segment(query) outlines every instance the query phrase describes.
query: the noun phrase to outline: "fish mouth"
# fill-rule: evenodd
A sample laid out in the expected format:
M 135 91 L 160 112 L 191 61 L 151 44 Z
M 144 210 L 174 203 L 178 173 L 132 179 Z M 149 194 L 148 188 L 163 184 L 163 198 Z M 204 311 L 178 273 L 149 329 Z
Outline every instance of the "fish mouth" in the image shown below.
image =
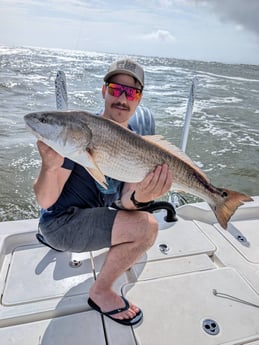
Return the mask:
M 43 141 L 44 139 L 37 131 L 33 129 L 34 128 L 27 124 L 26 122 L 26 129 L 27 127 L 37 139 Z

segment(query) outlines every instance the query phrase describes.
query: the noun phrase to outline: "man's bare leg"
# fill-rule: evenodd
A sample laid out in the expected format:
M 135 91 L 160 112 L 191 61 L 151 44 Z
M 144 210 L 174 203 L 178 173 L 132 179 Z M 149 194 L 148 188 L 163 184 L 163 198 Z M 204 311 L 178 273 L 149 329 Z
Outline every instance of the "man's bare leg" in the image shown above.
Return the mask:
M 105 312 L 120 308 L 125 306 L 123 300 L 112 289 L 113 284 L 120 275 L 133 265 L 135 261 L 149 249 L 153 244 L 157 235 L 158 225 L 154 217 L 149 213 L 137 211 L 135 212 L 131 212 L 119 211 L 116 216 L 112 232 L 112 246 L 109 250 L 105 261 L 96 281 L 90 290 L 90 298 Z M 113 318 L 125 319 L 134 317 L 139 310 L 139 308 L 130 303 L 130 308 L 126 311 L 113 315 Z

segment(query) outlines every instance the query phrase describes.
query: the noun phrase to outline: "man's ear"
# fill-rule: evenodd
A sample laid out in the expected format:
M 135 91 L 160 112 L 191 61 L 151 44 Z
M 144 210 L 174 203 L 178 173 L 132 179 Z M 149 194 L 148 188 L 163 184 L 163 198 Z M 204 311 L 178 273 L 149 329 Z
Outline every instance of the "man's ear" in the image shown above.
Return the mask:
M 138 101 L 138 106 L 140 102 L 141 102 L 142 98 L 142 92 L 141 95 Z
M 107 88 L 105 84 L 104 84 L 103 83 L 102 90 L 102 94 L 103 100 L 105 97 L 106 90 Z

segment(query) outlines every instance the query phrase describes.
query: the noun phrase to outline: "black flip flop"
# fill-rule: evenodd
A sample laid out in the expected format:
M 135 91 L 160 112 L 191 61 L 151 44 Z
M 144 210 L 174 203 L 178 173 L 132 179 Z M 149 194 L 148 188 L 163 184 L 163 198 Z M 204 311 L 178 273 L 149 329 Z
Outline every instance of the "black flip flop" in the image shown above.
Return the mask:
M 143 314 L 141 310 L 135 315 L 135 317 L 128 319 L 117 319 L 112 317 L 111 315 L 112 315 L 128 310 L 130 306 L 128 300 L 122 296 L 121 297 L 125 303 L 125 307 L 117 309 L 107 312 L 102 312 L 99 306 L 90 298 L 88 300 L 88 304 L 95 310 L 101 314 L 106 316 L 113 320 L 114 321 L 123 325 L 130 326 L 136 325 L 137 324 L 142 320 L 143 316 Z

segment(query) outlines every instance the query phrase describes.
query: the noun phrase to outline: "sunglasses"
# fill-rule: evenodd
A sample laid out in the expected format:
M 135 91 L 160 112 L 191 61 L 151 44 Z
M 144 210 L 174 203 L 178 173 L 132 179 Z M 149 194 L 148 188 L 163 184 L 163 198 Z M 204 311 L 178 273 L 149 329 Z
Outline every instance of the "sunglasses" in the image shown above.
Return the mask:
M 139 100 L 141 96 L 142 90 L 137 88 L 131 87 L 116 83 L 109 82 L 109 83 L 104 84 L 107 86 L 108 92 L 111 96 L 118 97 L 125 93 L 127 100 L 131 101 L 135 101 Z

